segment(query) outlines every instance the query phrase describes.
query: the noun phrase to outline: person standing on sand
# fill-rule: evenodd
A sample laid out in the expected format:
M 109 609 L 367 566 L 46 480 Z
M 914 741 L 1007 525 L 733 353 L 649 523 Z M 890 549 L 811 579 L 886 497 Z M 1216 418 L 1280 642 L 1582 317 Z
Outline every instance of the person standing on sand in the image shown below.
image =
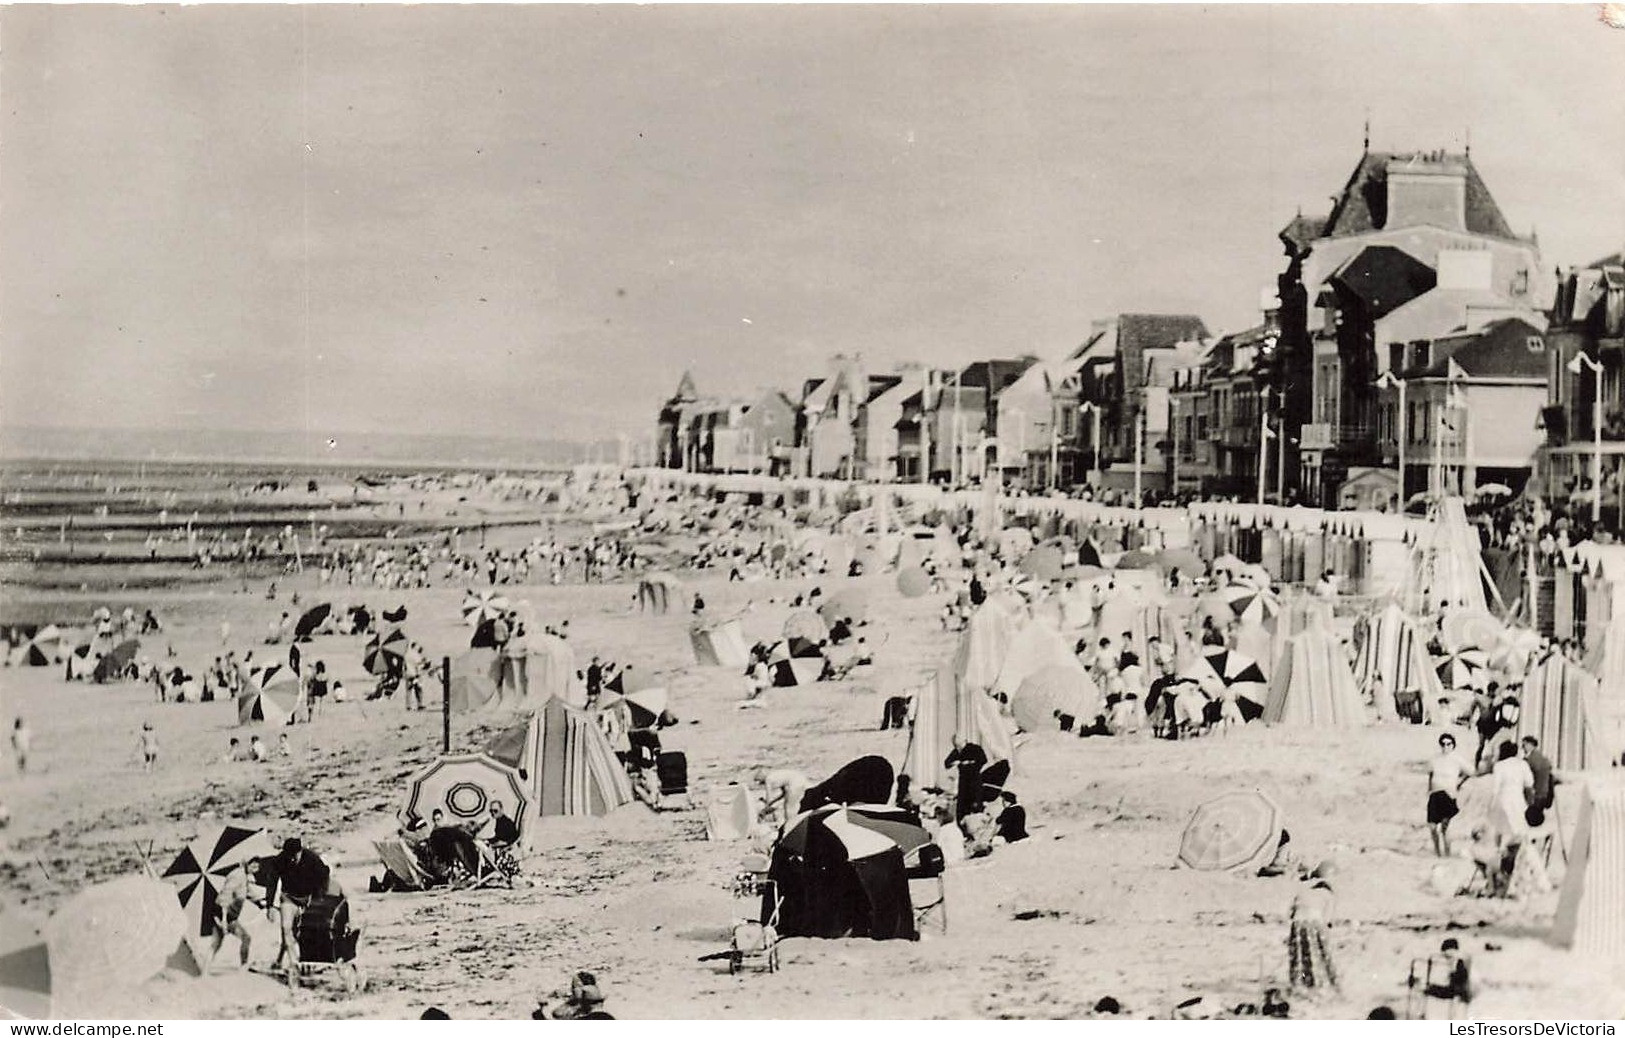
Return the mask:
M 511 628 L 509 636 L 502 649 L 505 665 L 504 670 L 509 675 L 520 698 L 528 697 L 528 658 L 529 650 L 526 626 L 516 613 L 509 613 Z
M 1457 753 L 1456 740 L 1450 733 L 1442 733 L 1438 740 L 1440 753 L 1431 763 L 1429 769 L 1429 788 L 1426 816 L 1436 855 L 1447 858 L 1451 853 L 1448 836 L 1449 824 L 1459 811 L 1457 797 L 1461 787 L 1473 772 Z
M 957 775 L 955 822 L 982 811 L 982 791 L 981 774 L 988 762 L 987 754 L 979 745 L 955 735 L 952 741 L 952 750 L 943 763 L 945 767 L 956 768 Z
M 11 736 L 11 744 L 16 765 L 19 774 L 26 774 L 28 760 L 32 738 L 32 734 L 22 717 L 18 717 L 14 720 L 14 724 Z
M 142 729 L 138 739 L 138 748 L 142 756 L 142 771 L 149 772 L 157 765 L 159 750 L 158 738 L 152 724 L 149 720 L 143 723 Z

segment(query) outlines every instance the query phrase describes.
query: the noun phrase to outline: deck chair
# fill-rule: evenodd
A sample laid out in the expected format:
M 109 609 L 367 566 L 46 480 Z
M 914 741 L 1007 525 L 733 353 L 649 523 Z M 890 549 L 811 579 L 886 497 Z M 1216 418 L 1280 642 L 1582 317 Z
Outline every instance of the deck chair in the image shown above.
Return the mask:
M 927 922 L 934 919 L 941 933 L 946 934 L 948 930 L 945 881 L 945 854 L 934 842 L 922 846 L 912 855 L 905 859 L 905 875 L 910 887 L 910 897 L 914 910 L 916 929 L 923 930 Z M 922 890 L 924 896 L 916 896 L 916 889 Z
M 416 891 L 426 890 L 433 885 L 433 880 L 419 865 L 411 850 L 401 838 L 374 842 L 374 846 L 387 872 L 406 889 Z
M 659 754 L 655 761 L 656 797 L 652 806 L 657 810 L 685 810 L 694 807 L 688 785 L 688 765 L 686 754 L 680 751 L 666 751 Z

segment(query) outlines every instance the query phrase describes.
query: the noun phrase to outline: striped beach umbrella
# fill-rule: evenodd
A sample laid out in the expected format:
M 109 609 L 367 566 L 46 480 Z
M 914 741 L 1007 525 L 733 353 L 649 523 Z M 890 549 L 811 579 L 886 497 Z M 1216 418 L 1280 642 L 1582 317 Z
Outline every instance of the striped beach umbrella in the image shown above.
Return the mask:
M 492 591 L 468 592 L 461 604 L 461 612 L 465 625 L 476 627 L 485 622 L 497 619 L 510 608 L 509 599 Z
M 364 653 L 363 664 L 368 673 L 381 676 L 391 673 L 399 673 L 403 668 L 408 641 L 403 631 L 397 627 L 391 627 L 377 634 L 367 645 Z
M 508 816 L 521 825 L 528 814 L 530 799 L 527 782 L 518 769 L 483 753 L 465 753 L 441 756 L 409 779 L 403 817 L 429 819 L 435 810 L 441 810 L 452 823 L 485 822 L 493 802 L 500 802 Z
M 220 892 L 230 873 L 254 859 L 274 857 L 277 851 L 263 831 L 252 827 L 228 824 L 214 826 L 204 831 L 181 851 L 161 876 L 175 887 L 179 902 L 187 917 L 188 933 L 195 936 L 206 936 L 214 930 Z
M 1452 689 L 1482 689 L 1490 676 L 1490 663 L 1488 653 L 1476 648 L 1465 648 L 1437 658 L 1436 669 L 1445 686 Z

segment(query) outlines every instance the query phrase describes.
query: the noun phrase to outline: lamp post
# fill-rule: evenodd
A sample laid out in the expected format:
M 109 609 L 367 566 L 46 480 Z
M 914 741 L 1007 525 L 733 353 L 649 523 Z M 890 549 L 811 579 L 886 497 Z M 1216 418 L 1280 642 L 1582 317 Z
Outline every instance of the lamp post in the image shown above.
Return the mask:
M 1096 490 L 1100 489 L 1103 480 L 1101 458 L 1101 406 L 1091 401 L 1080 405 L 1079 412 L 1092 415 L 1093 422 L 1091 444 L 1093 454 Z
M 1408 413 L 1406 409 L 1406 381 L 1395 376 L 1391 370 L 1383 374 L 1375 383 L 1380 388 L 1397 388 L 1397 452 L 1399 508 L 1402 515 L 1405 511 L 1408 501 L 1406 493 L 1406 442 L 1408 438 Z
M 1600 525 L 1601 501 L 1602 403 L 1602 383 L 1603 365 L 1586 354 L 1578 352 L 1566 367 L 1570 372 L 1579 375 L 1583 367 L 1591 369 L 1594 381 L 1593 410 L 1592 420 L 1593 432 L 1592 480 L 1592 523 L 1594 528 Z

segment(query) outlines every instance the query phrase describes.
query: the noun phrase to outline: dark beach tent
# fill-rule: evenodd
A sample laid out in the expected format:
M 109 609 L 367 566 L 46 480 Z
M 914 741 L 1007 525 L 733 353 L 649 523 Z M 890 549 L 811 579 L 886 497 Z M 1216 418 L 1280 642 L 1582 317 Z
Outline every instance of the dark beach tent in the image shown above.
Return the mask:
M 782 936 L 837 938 L 868 937 L 875 940 L 918 939 L 906 872 L 906 856 L 931 842 L 929 836 L 908 811 L 883 805 L 829 806 L 804 814 L 791 822 L 774 847 L 769 872 L 772 888 L 764 895 L 763 921 L 770 919 L 774 891 L 781 900 L 778 932 Z
M 408 614 L 407 607 L 403 604 L 392 610 L 387 610 L 382 613 L 382 617 L 386 622 L 397 624 L 405 621 Z
M 798 810 L 806 812 L 830 805 L 869 804 L 883 804 L 890 801 L 895 777 L 894 768 L 886 758 L 876 755 L 868 755 L 854 760 L 843 766 L 824 781 L 812 787 L 804 795 Z

